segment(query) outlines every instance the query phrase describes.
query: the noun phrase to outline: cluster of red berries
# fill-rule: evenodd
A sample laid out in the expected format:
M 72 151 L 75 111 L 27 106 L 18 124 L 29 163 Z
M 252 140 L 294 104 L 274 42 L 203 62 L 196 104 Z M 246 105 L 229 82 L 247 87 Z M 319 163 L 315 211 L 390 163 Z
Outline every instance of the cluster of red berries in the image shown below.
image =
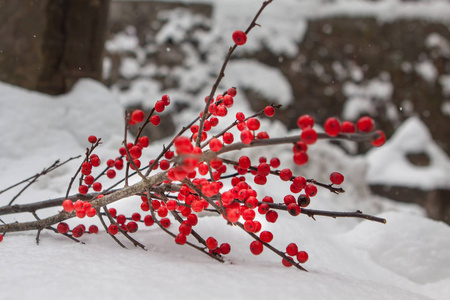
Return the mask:
M 85 225 L 81 224 L 79 224 L 72 229 L 72 236 L 76 238 L 80 238 L 86 231 L 86 229 Z M 62 234 L 66 234 L 70 232 L 70 228 L 68 224 L 64 222 L 60 222 L 57 226 L 57 231 Z M 88 233 L 93 234 L 95 234 L 99 232 L 98 227 L 95 225 L 91 225 L 88 229 Z
M 142 110 L 138 109 L 132 112 L 130 116 L 129 124 L 134 125 L 143 122 L 145 119 L 145 114 Z M 171 101 L 170 102 L 170 97 L 167 95 L 163 95 L 161 99 L 161 100 L 156 101 L 155 105 L 154 106 L 154 111 L 160 113 L 164 111 L 166 106 L 170 105 Z M 160 123 L 160 117 L 157 115 L 153 115 L 150 117 L 150 121 L 154 126 L 158 126 Z
M 77 218 L 91 217 L 89 218 L 94 217 L 97 213 L 96 209 L 92 206 L 90 202 L 86 201 L 78 200 L 74 202 L 73 201 L 69 199 L 65 199 L 62 204 L 63 208 L 66 212 L 71 212 L 75 210 Z
M 99 193 L 102 189 L 102 184 L 95 180 L 94 176 L 92 176 L 92 171 L 94 167 L 100 167 L 101 161 L 97 154 L 92 154 L 81 164 L 81 173 L 84 177 L 83 182 L 85 184 L 80 184 L 78 189 L 79 193 L 83 195 L 87 194 L 90 188 Z M 93 136 L 89 136 L 88 141 L 93 144 L 97 142 L 97 137 Z
M 229 108 L 233 107 L 236 88 L 232 88 L 214 98 L 206 97 L 205 102 L 209 104 L 205 118 L 200 112 L 202 128 L 197 123 L 190 127 L 191 136 L 177 136 L 173 141 L 173 149 L 165 149 L 163 158 L 156 162 L 152 160 L 149 165 L 167 172 L 168 179 L 165 183 L 190 179 L 193 187 L 183 184 L 179 185 L 178 193 L 168 198 L 158 196 L 142 195 L 140 208 L 144 212 L 152 211 L 142 219 L 141 214 L 135 211 L 128 219 L 123 213 L 118 215 L 115 208 L 109 208 L 108 213 L 113 220 L 106 230 L 113 236 L 120 231 L 134 233 L 139 229 L 139 222 L 151 227 L 156 222 L 164 228 L 170 228 L 169 211 L 181 217 L 178 232 L 174 237 L 175 243 L 184 245 L 198 222 L 197 214 L 213 205 L 216 209 L 223 206 L 223 217 L 231 223 L 243 222 L 242 226 L 244 230 L 252 234 L 259 234 L 259 238 L 250 244 L 250 251 L 255 255 L 262 253 L 265 243 L 270 243 L 273 239 L 272 231 L 263 230 L 263 224 L 257 220 L 257 214 L 264 217 L 268 223 L 275 223 L 278 219 L 277 205 L 282 205 L 291 216 L 298 216 L 318 192 L 313 180 L 308 180 L 302 176 L 294 176 L 292 170 L 288 168 L 279 170 L 281 163 L 280 158 L 274 157 L 269 160 L 265 157 L 259 157 L 257 164 L 253 164 L 248 156 L 242 155 L 234 165 L 237 175 L 231 177 L 231 188 L 224 189 L 222 177 L 227 171 L 227 165 L 218 156 L 208 156 L 205 160 L 203 148 L 207 145 L 212 153 L 216 153 L 235 141 L 235 137 L 229 130 L 213 138 L 199 147 L 194 144 L 201 131 L 200 141 L 205 142 L 211 129 L 219 124 L 219 118 L 227 116 Z M 142 151 L 151 144 L 147 136 L 141 136 L 133 143 L 129 143 L 119 149 L 120 157 L 108 160 L 106 175 L 112 179 L 117 175 L 115 171 L 123 168 L 123 156 L 129 162 L 132 169 L 140 168 Z M 308 162 L 308 147 L 317 141 L 318 135 L 314 127 L 314 119 L 309 115 L 301 115 L 296 122 L 301 130 L 300 138 L 292 147 L 294 164 L 303 165 Z M 261 124 L 257 115 L 246 117 L 244 113 L 238 112 L 234 123 L 230 128 L 235 126 L 240 132 L 240 142 L 249 145 L 255 140 L 269 139 L 268 133 L 261 130 Z M 252 175 L 254 184 L 265 185 L 270 175 L 278 176 L 280 180 L 290 182 L 290 194 L 285 195 L 282 203 L 276 204 L 271 196 L 265 196 L 261 200 L 244 175 Z M 355 124 L 349 121 L 341 122 L 335 118 L 326 119 L 324 130 L 329 136 L 334 137 L 342 133 L 347 134 L 355 133 L 357 129 L 363 133 L 372 132 L 375 122 L 369 117 L 363 117 Z M 92 168 L 100 165 L 100 160 L 97 155 L 93 154 L 83 163 L 81 171 L 86 185 L 80 186 L 80 192 L 85 194 L 91 185 L 95 191 L 101 191 L 101 184 L 95 181 L 91 174 Z M 79 218 L 95 216 L 97 212 L 88 201 L 78 201 L 64 200 L 63 209 L 68 212 L 75 211 Z M 292 261 L 307 262 L 308 254 L 304 251 L 299 251 L 296 243 L 290 243 L 286 248 L 286 253 L 292 260 L 284 258 L 282 262 L 287 267 L 292 265 Z M 220 244 L 213 236 L 205 240 L 206 251 L 214 255 L 228 254 L 232 247 L 227 243 Z M 170 98 L 166 94 L 155 105 L 144 126 L 150 123 L 156 126 L 160 124 L 160 118 L 152 112 L 161 113 L 170 102 Z M 146 115 L 142 110 L 134 110 L 129 117 L 129 124 L 133 125 L 144 122 Z M 232 34 L 235 45 L 244 45 L 247 38 L 245 32 L 237 31 Z M 340 185 L 344 180 L 343 175 L 334 171 L 330 176 L 331 185 Z M 79 225 L 72 229 L 72 235 L 79 238 L 85 231 L 84 226 Z M 271 118 L 275 113 L 275 106 L 269 105 L 261 113 Z M 66 223 L 60 223 L 57 230 L 62 233 L 69 233 L 69 228 Z M 371 142 L 375 145 L 381 145 L 385 140 L 384 134 L 380 133 L 377 140 Z M 96 136 L 91 136 L 87 139 L 93 144 L 98 142 Z M 88 232 L 97 232 L 98 228 L 94 227 Z M 200 177 L 210 175 L 211 179 Z
M 374 130 L 375 124 L 374 120 L 368 116 L 364 116 L 359 118 L 355 125 L 352 121 L 344 121 L 341 123 L 336 117 L 331 117 L 326 120 L 324 124 L 324 130 L 328 135 L 333 137 L 337 136 L 341 133 L 355 133 L 357 128 L 361 133 L 368 133 Z M 376 139 L 371 141 L 372 145 L 378 147 L 383 145 L 386 139 L 384 132 L 380 130 L 377 130 L 378 136 Z

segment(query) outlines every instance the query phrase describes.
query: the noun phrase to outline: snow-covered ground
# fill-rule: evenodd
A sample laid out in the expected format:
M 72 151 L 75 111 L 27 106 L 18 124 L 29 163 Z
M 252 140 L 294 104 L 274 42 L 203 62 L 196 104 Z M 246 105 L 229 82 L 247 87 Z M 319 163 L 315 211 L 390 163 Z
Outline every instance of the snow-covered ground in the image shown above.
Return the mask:
M 368 166 L 366 157 L 349 157 L 335 146 L 323 142 L 312 147 L 310 166 L 296 169 L 298 173 L 323 181 L 332 170 L 341 171 L 346 175 L 345 194 L 336 196 L 322 189 L 311 204 L 311 208 L 347 211 L 361 209 L 367 213 L 376 214 L 389 220 L 386 225 L 351 219 L 330 219 L 318 216 L 316 221 L 303 215 L 297 218 L 282 214 L 276 224 L 264 223 L 263 228 L 275 234 L 274 245 L 282 250 L 289 242 L 295 242 L 311 256 L 305 267 L 311 271 L 307 273 L 283 267 L 278 257 L 266 249 L 259 257 L 253 256 L 247 248 L 252 239 L 238 228 L 227 226 L 222 218 L 211 216 L 202 217 L 196 230 L 204 236 L 214 235 L 220 242 L 230 242 L 233 251 L 226 257 L 226 264 L 221 264 L 185 246 L 177 246 L 170 237 L 155 227 L 139 230 L 134 236 L 147 246 L 148 252 L 128 245 L 129 249 L 123 250 L 103 232 L 94 236 L 83 236 L 84 246 L 49 232 L 43 232 L 39 247 L 35 243 L 35 234 L 31 232 L 8 234 L 0 245 L 2 256 L 0 267 L 3 275 L 0 283 L 1 299 L 78 299 L 82 297 L 116 299 L 149 295 L 156 299 L 166 299 L 181 296 L 189 299 L 226 298 L 254 298 L 269 299 L 281 297 L 288 299 L 301 296 L 305 299 L 340 299 L 351 298 L 374 299 L 446 299 L 450 291 L 450 228 L 443 223 L 426 219 L 418 207 L 396 203 L 372 195 L 368 192 L 366 173 Z M 0 127 L 7 129 L 2 132 L 1 167 L 0 183 L 6 187 L 37 172 L 57 159 L 63 159 L 83 153 L 87 143 L 86 135 L 96 134 L 105 141 L 98 153 L 104 162 L 108 157 L 115 157 L 122 138 L 122 108 L 117 99 L 101 85 L 91 80 L 81 80 L 69 94 L 55 97 L 48 96 L 0 83 L 1 107 Z M 77 163 L 70 163 L 38 181 L 16 203 L 22 203 L 62 196 Z M 267 157 L 278 156 L 286 166 L 292 161 L 289 147 L 274 147 L 264 153 Z M 257 191 L 280 199 L 283 194 L 281 180 L 274 180 Z M 123 213 L 132 213 L 140 199 L 130 199 L 114 205 Z M 272 134 L 288 134 L 279 123 L 265 120 L 261 124 Z M 1 194 L 1 200 L 4 205 L 18 190 Z M 161 142 L 156 144 L 145 154 L 149 157 L 161 149 Z M 25 219 L 31 216 L 1 217 L 6 222 Z M 258 149 L 248 153 L 254 157 L 261 154 Z M 38 212 L 41 217 L 54 211 Z M 71 220 L 70 225 L 76 225 L 80 220 Z M 249 112 L 245 105 L 240 105 L 240 109 Z
M 147 247 L 146 252 L 124 241 L 128 249 L 122 249 L 103 232 L 81 237 L 86 245 L 77 244 L 64 237 L 43 231 L 39 247 L 35 243 L 35 232 L 9 233 L 0 244 L 0 299 L 121 299 L 134 297 L 160 299 L 186 298 L 191 299 L 391 299 L 399 300 L 422 299 L 445 300 L 450 294 L 450 226 L 426 218 L 422 209 L 414 205 L 401 204 L 371 194 L 367 183 L 394 183 L 409 184 L 427 189 L 450 186 L 449 159 L 431 139 L 426 128 L 418 119 L 412 118 L 405 122 L 383 148 L 375 149 L 364 156 L 349 156 L 336 146 L 322 141 L 311 147 L 309 165 L 295 168 L 296 174 L 326 182 L 331 171 L 341 171 L 345 176 L 343 187 L 347 192 L 338 196 L 321 189 L 311 204 L 311 208 L 340 211 L 361 211 L 388 219 L 386 224 L 351 219 L 309 218 L 304 215 L 293 217 L 283 213 L 275 224 L 263 222 L 263 229 L 274 232 L 273 245 L 281 249 L 293 241 L 309 254 L 309 261 L 304 265 L 308 273 L 281 266 L 280 258 L 266 249 L 257 257 L 249 252 L 250 237 L 239 228 L 227 226 L 221 217 L 202 216 L 196 229 L 204 238 L 213 235 L 221 242 L 229 242 L 232 248 L 223 265 L 186 246 L 176 246 L 173 239 L 156 227 L 142 228 L 133 236 Z M 123 137 L 124 106 L 142 101 L 150 109 L 163 92 L 157 81 L 139 78 L 127 92 L 111 91 L 93 80 L 81 80 L 67 95 L 49 96 L 0 83 L 0 122 L 2 146 L 0 150 L 0 190 L 40 171 L 58 159 L 63 160 L 84 153 L 88 145 L 87 136 L 94 134 L 102 138 L 103 143 L 97 152 L 105 166 L 106 159 L 116 157 Z M 297 17 L 300 12 L 318 17 L 339 13 L 373 15 L 383 20 L 411 16 L 441 20 L 450 14 L 449 1 L 425 1 L 421 4 L 389 0 L 377 2 L 349 0 L 329 1 L 325 10 L 316 10 L 318 0 L 290 1 L 276 1 L 260 21 L 276 40 L 267 40 L 267 33 L 259 29 L 252 32 L 246 52 L 257 48 L 264 41 L 277 53 L 293 53 L 295 44 L 305 29 L 306 21 Z M 290 87 L 277 70 L 249 60 L 233 60 L 223 86 L 251 87 L 287 103 L 293 99 Z M 215 65 L 227 49 L 219 43 L 209 51 L 217 50 L 217 59 L 195 67 L 177 69 L 182 87 L 205 86 L 199 94 L 188 99 L 180 90 L 167 91 L 173 100 L 195 102 L 174 119 L 179 129 L 197 115 L 203 104 L 201 95 L 209 94 L 209 72 L 219 70 Z M 62 196 L 78 165 L 76 160 L 41 178 L 15 202 L 19 204 Z M 236 27 L 243 28 L 260 4 L 252 1 L 216 0 L 213 31 L 232 32 Z M 349 86 L 349 98 L 369 94 L 388 96 L 391 92 L 389 84 L 375 81 L 363 89 Z M 289 187 L 285 182 L 275 179 L 258 189 L 259 195 L 269 195 L 280 201 Z M 404 160 L 404 153 L 425 151 L 432 159 L 428 168 L 416 168 Z M 119 35 L 106 46 L 140 52 L 132 31 L 128 35 Z M 290 147 L 277 146 L 265 149 L 263 155 L 269 158 L 276 156 L 282 160 L 282 166 L 292 166 Z M 237 110 L 250 114 L 251 110 L 244 96 L 238 93 L 235 106 L 226 118 L 221 119 L 219 127 L 229 124 Z M 287 132 L 281 123 L 264 119 L 261 126 L 272 136 L 299 134 L 298 130 Z M 130 59 L 121 72 L 131 78 L 136 74 L 159 72 L 154 66 L 141 67 Z M 135 211 L 140 199 L 132 198 L 112 205 L 122 213 L 129 214 Z M 155 156 L 169 140 L 155 141 L 143 154 L 147 160 Z M 6 222 L 33 220 L 29 213 L 0 218 Z M 158 38 L 161 43 L 178 28 L 171 22 Z M 0 195 L 0 206 L 5 205 L 18 191 L 20 187 Z M 260 148 L 245 152 L 255 159 L 262 154 Z M 41 217 L 55 213 L 55 208 L 37 213 Z M 198 38 L 207 46 L 213 34 Z M 281 14 L 287 7 L 297 7 L 287 15 Z M 91 219 L 83 219 L 84 224 L 98 223 Z M 199 63 L 192 54 L 189 64 Z M 80 222 L 74 219 L 69 222 L 72 227 Z M 105 186 L 115 181 L 103 180 Z M 176 113 L 170 106 L 167 112 Z

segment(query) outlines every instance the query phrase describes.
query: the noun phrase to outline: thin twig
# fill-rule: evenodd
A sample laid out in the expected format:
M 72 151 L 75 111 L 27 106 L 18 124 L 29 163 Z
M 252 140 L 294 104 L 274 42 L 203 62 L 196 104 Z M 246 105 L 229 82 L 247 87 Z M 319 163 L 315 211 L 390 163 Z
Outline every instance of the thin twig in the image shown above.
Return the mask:
M 101 215 L 99 208 L 97 211 L 97 215 L 100 220 L 101 223 L 105 230 L 110 236 L 113 240 L 123 248 L 127 249 L 127 247 L 122 243 L 113 235 L 108 231 L 108 228 L 104 220 L 103 221 L 102 213 Z M 104 211 L 107 216 L 109 215 L 109 213 L 106 207 L 107 206 L 103 206 Z
M 82 156 L 78 155 L 80 156 L 72 157 L 61 163 L 58 163 L 61 161 L 57 160 L 49 167 L 44 169 L 44 170 L 37 174 L 26 179 L 7 188 L 1 191 L 0 190 L 0 194 L 21 184 L 30 180 L 32 180 L 20 191 L 16 195 L 8 204 L 8 206 L 11 206 L 16 199 L 29 187 L 38 180 L 38 178 L 44 175 L 45 175 L 61 166 L 74 159 L 80 158 Z
M 206 119 L 208 113 L 209 107 L 214 97 L 214 95 L 222 79 L 225 75 L 225 70 L 231 56 L 237 47 L 239 45 L 235 44 L 230 48 L 225 59 L 218 76 L 212 88 L 209 96 L 204 108 L 202 118 L 201 116 L 198 134 L 196 142 L 196 146 L 200 146 L 202 133 L 203 131 L 204 123 Z M 269 0 L 264 2 L 245 32 L 247 35 L 256 25 L 256 21 L 266 6 L 274 0 Z

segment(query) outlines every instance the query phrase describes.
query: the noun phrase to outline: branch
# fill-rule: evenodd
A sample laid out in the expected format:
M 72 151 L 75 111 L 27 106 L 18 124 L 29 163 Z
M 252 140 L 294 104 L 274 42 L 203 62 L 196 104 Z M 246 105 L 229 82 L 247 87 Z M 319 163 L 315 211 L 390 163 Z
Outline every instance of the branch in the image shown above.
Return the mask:
M 197 138 L 196 142 L 196 146 L 200 146 L 201 138 L 203 130 L 204 123 L 206 119 L 209 107 L 211 103 L 215 93 L 222 79 L 225 75 L 225 70 L 231 56 L 237 47 L 238 45 L 234 44 L 230 49 L 225 59 L 218 76 L 212 88 L 204 109 L 202 117 L 200 121 L 199 129 Z M 256 25 L 256 21 L 266 6 L 274 0 L 269 0 L 264 2 L 254 18 L 245 32 L 247 35 Z
M 167 180 L 166 172 L 161 172 L 148 178 L 147 182 L 142 181 L 131 186 L 125 187 L 101 198 L 96 199 L 91 202 L 92 206 L 97 208 L 117 201 L 143 192 L 147 188 L 154 186 L 161 183 L 165 180 Z M 42 229 L 65 220 L 72 218 L 76 216 L 75 212 L 68 213 L 64 211 L 57 214 L 41 220 L 32 222 L 16 223 L 12 223 L 4 225 L 0 225 L 0 232 L 11 232 L 35 230 Z

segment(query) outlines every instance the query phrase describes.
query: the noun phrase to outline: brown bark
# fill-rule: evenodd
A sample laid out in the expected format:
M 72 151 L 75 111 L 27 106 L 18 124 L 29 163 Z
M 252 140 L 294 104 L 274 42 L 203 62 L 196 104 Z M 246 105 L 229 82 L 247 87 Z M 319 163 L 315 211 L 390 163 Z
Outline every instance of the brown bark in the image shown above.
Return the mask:
M 0 0 L 0 80 L 30 89 L 52 94 L 60 94 L 68 91 L 77 80 L 82 77 L 88 77 L 101 80 L 103 50 L 107 32 L 108 10 L 110 0 L 44 0 L 40 1 L 24 0 Z

